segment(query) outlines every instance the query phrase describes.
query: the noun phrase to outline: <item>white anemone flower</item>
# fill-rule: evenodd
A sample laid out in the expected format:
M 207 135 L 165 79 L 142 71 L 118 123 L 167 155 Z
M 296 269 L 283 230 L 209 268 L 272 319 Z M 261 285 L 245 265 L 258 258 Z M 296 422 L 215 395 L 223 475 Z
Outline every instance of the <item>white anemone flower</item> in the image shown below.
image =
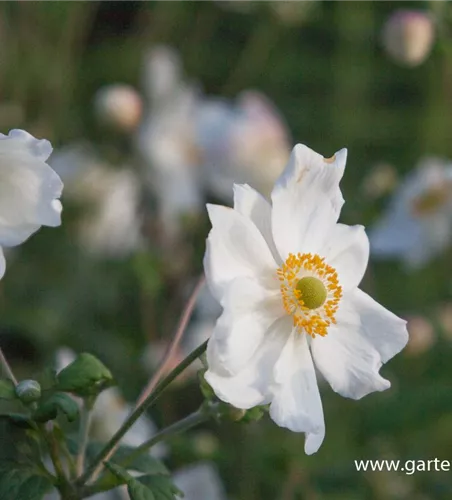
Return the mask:
M 324 418 L 314 365 L 337 393 L 343 396 L 358 399 L 372 392 L 388 389 L 391 383 L 379 374 L 380 367 L 404 347 L 408 339 L 406 322 L 387 310 L 358 288 L 367 266 L 369 251 L 368 239 L 362 226 L 348 226 L 337 222 L 344 201 L 339 186 L 346 162 L 346 149 L 340 151 L 329 160 L 302 145 L 296 145 L 288 165 L 276 183 L 271 195 L 271 204 L 248 185 L 236 185 L 234 191 L 234 209 L 213 205 L 207 206 L 213 227 L 208 238 L 204 265 L 209 288 L 224 308 L 207 348 L 208 370 L 205 377 L 220 399 L 242 409 L 270 404 L 270 416 L 278 425 L 306 435 L 305 452 L 310 455 L 319 449 L 325 434 Z
M 11 130 L 8 136 L 0 134 L 0 279 L 5 273 L 5 262 L 2 247 L 11 247 L 21 244 L 43 225 L 54 227 L 61 225 L 61 216 L 62 206 L 59 200 L 63 187 L 62 181 L 46 162 L 52 151 L 52 147 L 49 141 L 36 139 L 26 131 L 20 130 Z
M 412 173 L 407 178 L 396 192 L 386 212 L 370 231 L 370 240 L 372 251 L 372 255 L 378 258 L 401 258 L 409 268 L 417 268 L 423 265 L 447 248 L 452 239 L 452 163 L 436 158 L 429 158 L 420 162 L 418 168 Z

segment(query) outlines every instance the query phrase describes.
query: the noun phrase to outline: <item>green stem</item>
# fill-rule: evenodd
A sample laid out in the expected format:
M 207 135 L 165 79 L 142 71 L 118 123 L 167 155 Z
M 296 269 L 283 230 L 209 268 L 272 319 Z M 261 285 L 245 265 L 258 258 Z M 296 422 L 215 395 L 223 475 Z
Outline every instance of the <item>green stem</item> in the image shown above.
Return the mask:
M 155 445 L 166 438 L 177 434 L 199 425 L 199 424 L 209 420 L 211 415 L 209 411 L 204 411 L 202 408 L 197 411 L 178 421 L 162 430 L 147 441 L 142 444 L 120 462 L 117 464 L 125 468 L 141 455 L 147 452 Z M 84 489 L 83 494 L 87 497 L 104 491 L 105 487 L 101 478 L 97 483 Z
M 1 348 L 0 349 L 0 363 L 7 377 L 13 382 L 16 387 L 17 385 L 17 380 L 14 375 L 10 366 Z
M 209 420 L 210 416 L 208 413 L 200 409 L 184 418 L 165 428 L 143 443 L 121 461 L 119 465 L 126 466 L 133 462 L 137 457 L 146 452 L 156 444 L 166 438 L 187 430 Z
M 85 484 L 92 476 L 96 471 L 99 466 L 103 468 L 103 463 L 110 455 L 120 441 L 129 430 L 147 409 L 153 406 L 159 397 L 170 383 L 206 350 L 207 345 L 207 341 L 202 344 L 190 354 L 171 372 L 158 384 L 153 392 L 134 410 L 116 433 L 98 454 L 82 476 L 80 476 L 76 482 L 79 486 Z
M 83 399 L 83 405 L 81 415 L 80 425 L 79 430 L 79 447 L 76 461 L 76 465 L 77 477 L 83 473 L 86 449 L 88 441 L 89 432 L 91 421 L 92 410 L 94 403 L 94 399 L 90 397 Z

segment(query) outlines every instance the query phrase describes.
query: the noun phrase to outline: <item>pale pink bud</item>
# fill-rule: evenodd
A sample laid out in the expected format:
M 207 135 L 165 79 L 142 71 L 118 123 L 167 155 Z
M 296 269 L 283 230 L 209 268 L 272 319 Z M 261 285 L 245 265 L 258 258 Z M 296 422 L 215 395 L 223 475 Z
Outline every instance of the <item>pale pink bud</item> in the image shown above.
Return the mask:
M 114 84 L 102 88 L 97 92 L 94 100 L 95 110 L 99 120 L 104 124 L 115 129 L 127 132 L 132 131 L 139 125 L 143 109 L 142 99 L 138 92 L 131 86 L 124 84 Z
M 430 349 L 436 341 L 436 338 L 433 326 L 424 316 L 415 315 L 408 318 L 407 328 L 409 333 L 409 340 L 406 349 L 406 354 L 412 356 L 420 355 Z
M 435 28 L 432 18 L 425 12 L 413 10 L 398 10 L 388 19 L 383 29 L 383 44 L 388 54 L 398 63 L 408 66 L 416 66 L 420 64 L 427 58 L 431 51 L 435 36 Z

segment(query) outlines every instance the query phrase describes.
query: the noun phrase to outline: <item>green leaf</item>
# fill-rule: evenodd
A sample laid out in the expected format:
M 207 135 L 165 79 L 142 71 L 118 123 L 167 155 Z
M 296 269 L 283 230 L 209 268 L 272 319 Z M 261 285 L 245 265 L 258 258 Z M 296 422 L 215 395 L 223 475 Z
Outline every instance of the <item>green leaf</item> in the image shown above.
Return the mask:
M 172 482 L 171 478 L 169 476 L 159 475 L 147 475 L 138 478 L 138 481 L 144 484 L 153 493 L 155 500 L 174 500 L 178 497 L 184 497 L 183 492 L 178 489 Z
M 81 396 L 85 396 L 97 394 L 107 387 L 112 385 L 113 379 L 111 372 L 95 357 L 88 353 L 82 353 L 69 365 L 57 375 L 57 388 L 64 391 L 73 392 Z
M 40 404 L 33 414 L 33 419 L 40 422 L 45 422 L 49 420 L 53 420 L 57 418 L 59 412 L 64 414 L 69 422 L 72 422 L 78 418 L 79 414 L 79 408 L 76 402 L 69 396 L 63 393 L 56 393 Z
M 137 480 L 130 475 L 125 469 L 110 462 L 105 462 L 106 467 L 112 472 L 112 474 L 122 481 L 126 483 L 129 495 L 131 500 L 156 500 L 156 499 L 151 489 L 150 489 L 143 483 Z
M 91 395 L 95 395 L 113 384 L 113 378 L 111 372 L 95 357 L 88 353 L 82 353 L 76 358 L 74 362 L 69 365 L 57 375 L 57 389 L 62 391 L 74 393 L 82 397 Z
M 41 500 L 47 492 L 53 488 L 53 484 L 48 477 L 40 474 L 32 467 L 12 461 L 2 461 L 0 464 L 0 499 L 23 500 Z
M 13 383 L 10 379 L 0 379 L 0 399 L 7 400 L 12 400 L 17 399 L 17 396 L 15 391 L 15 387 Z

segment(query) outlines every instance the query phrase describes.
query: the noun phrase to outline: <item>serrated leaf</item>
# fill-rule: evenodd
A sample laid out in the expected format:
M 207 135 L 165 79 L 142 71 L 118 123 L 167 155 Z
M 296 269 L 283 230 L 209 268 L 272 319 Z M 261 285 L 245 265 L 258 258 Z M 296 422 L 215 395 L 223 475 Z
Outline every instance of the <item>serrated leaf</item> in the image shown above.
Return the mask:
M 111 373 L 100 360 L 88 353 L 82 353 L 69 365 L 60 372 L 57 376 L 57 389 L 61 391 L 71 392 L 80 396 L 84 396 L 95 395 L 113 384 L 113 378 Z
M 182 491 L 179 490 L 173 483 L 169 476 L 159 475 L 146 475 L 138 478 L 138 481 L 144 484 L 153 493 L 155 500 L 176 500 L 179 496 L 179 498 L 184 496 Z
M 12 461 L 4 461 L 0 463 L 0 499 L 23 500 L 41 500 L 45 494 L 53 488 L 53 485 L 49 478 L 40 474 L 35 470 L 29 466 Z
M 0 379 L 0 399 L 5 400 L 12 400 L 17 399 L 17 395 L 16 395 L 14 383 L 9 379 Z
M 78 418 L 79 414 L 79 408 L 76 402 L 69 396 L 63 393 L 56 393 L 40 404 L 33 414 L 33 419 L 39 422 L 44 422 L 56 419 L 60 412 L 64 414 L 69 422 L 72 422 Z

